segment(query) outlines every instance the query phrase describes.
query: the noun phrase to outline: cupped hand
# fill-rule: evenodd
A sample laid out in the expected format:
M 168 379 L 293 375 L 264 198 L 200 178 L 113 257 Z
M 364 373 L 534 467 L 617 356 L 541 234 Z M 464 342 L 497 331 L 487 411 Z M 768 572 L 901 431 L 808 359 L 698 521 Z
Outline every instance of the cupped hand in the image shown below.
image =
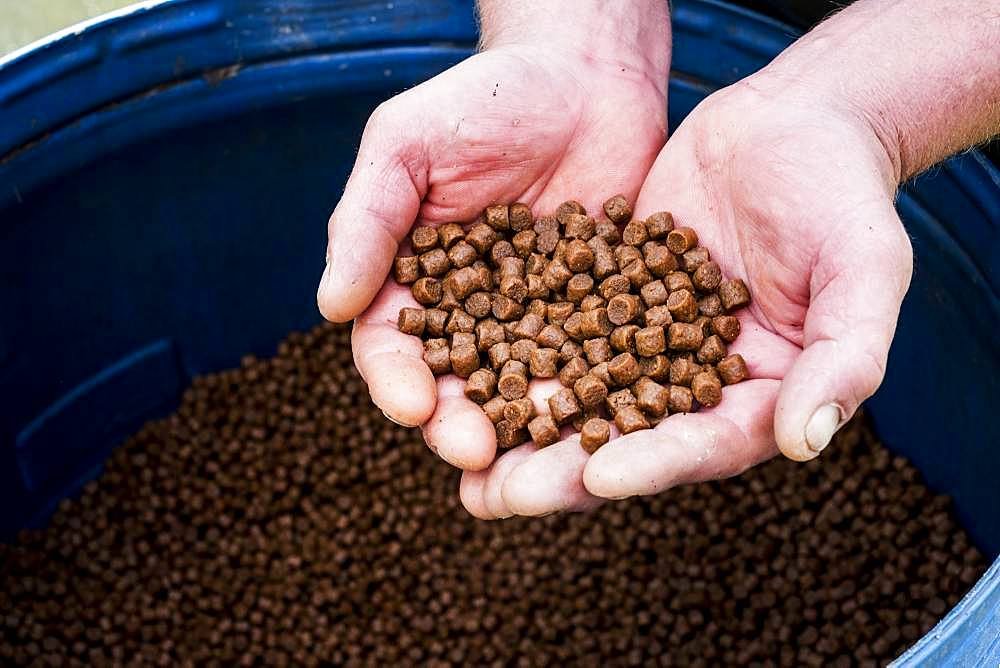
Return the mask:
M 658 157 L 635 204 L 637 217 L 665 209 L 673 212 L 677 225 L 692 226 L 727 275 L 745 279 L 754 301 L 738 314 L 743 331 L 729 349 L 744 356 L 752 379 L 724 388 L 722 402 L 715 408 L 670 416 L 655 428 L 615 438 L 588 458 L 574 437 L 539 451 L 530 444 L 505 453 L 489 470 L 464 474 L 460 495 L 475 516 L 538 515 L 558 510 L 585 510 L 604 500 L 657 493 L 676 485 L 735 475 L 781 452 L 795 460 L 813 459 L 882 380 L 902 298 L 909 284 L 912 266 L 911 245 L 892 204 L 899 174 L 872 123 L 844 104 L 753 77 L 708 98 L 681 125 Z
M 634 198 L 666 138 L 666 59 L 604 58 L 561 50 L 507 43 L 478 54 L 378 107 L 366 126 L 353 172 L 329 223 L 328 259 L 317 297 L 324 317 L 337 323 L 356 318 L 352 340 L 355 362 L 375 401 L 387 416 L 402 425 L 422 425 L 429 446 L 454 465 L 473 471 L 492 463 L 496 451 L 494 428 L 479 407 L 463 396 L 464 381 L 450 375 L 435 380 L 423 361 L 421 341 L 396 330 L 399 308 L 416 305 L 408 289 L 388 277 L 391 264 L 413 225 L 469 221 L 490 204 L 520 201 L 529 204 L 535 213 L 552 212 L 561 201 L 574 197 L 590 209 L 599 209 L 602 196 L 622 192 Z M 531 393 L 545 392 L 542 385 Z

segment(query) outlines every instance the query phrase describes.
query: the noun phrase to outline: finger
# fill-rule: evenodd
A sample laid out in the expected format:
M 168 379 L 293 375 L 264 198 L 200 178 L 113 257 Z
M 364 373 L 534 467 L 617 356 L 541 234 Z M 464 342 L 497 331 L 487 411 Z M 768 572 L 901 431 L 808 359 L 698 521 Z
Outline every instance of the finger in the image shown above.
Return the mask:
M 777 454 L 773 433 L 773 414 L 780 382 L 769 379 L 754 379 L 724 388 L 722 402 L 714 408 L 692 413 L 671 415 L 654 429 L 634 432 L 609 442 L 592 455 L 583 472 L 583 483 L 589 492 L 600 497 L 614 499 L 657 493 L 680 484 L 731 477 Z
M 404 426 L 415 426 L 425 423 L 433 414 L 436 402 L 436 390 L 434 376 L 423 360 L 423 347 L 419 338 L 399 331 L 396 324 L 396 317 L 403 306 L 417 306 L 409 291 L 390 280 L 384 286 L 371 305 L 355 322 L 351 339 L 355 364 L 367 384 L 373 401 L 388 418 Z
M 496 435 L 494 427 L 480 406 L 468 399 L 464 394 L 465 380 L 449 374 L 437 380 L 437 402 L 433 415 L 423 426 L 423 434 L 428 446 L 447 462 L 464 470 L 478 471 L 486 468 L 493 462 L 496 452 Z
M 589 457 L 580 445 L 579 434 L 537 451 L 531 452 L 516 467 L 509 471 L 502 482 L 501 493 L 506 508 L 514 514 L 528 516 L 539 516 L 558 511 L 584 511 L 598 507 L 604 501 L 587 492 L 582 481 L 583 472 Z
M 517 447 L 507 452 L 498 458 L 490 468 L 483 490 L 483 497 L 486 508 L 493 518 L 507 518 L 514 514 L 503 498 L 501 491 L 502 485 L 512 471 L 539 450 L 535 445 L 529 443 Z
M 487 520 L 494 519 L 485 504 L 483 491 L 488 475 L 488 471 L 473 471 L 465 470 L 462 474 L 459 489 L 460 500 L 467 511 L 478 519 Z
M 404 99 L 395 98 L 378 107 L 368 121 L 359 148 L 358 156 L 342 197 L 328 223 L 327 265 L 320 282 L 317 298 L 321 313 L 330 321 L 343 322 L 355 317 L 369 305 L 387 276 L 400 241 L 405 237 L 416 217 L 421 201 L 427 190 L 427 164 L 424 140 L 425 132 L 419 119 Z
M 776 408 L 775 432 L 779 448 L 789 458 L 800 461 L 813 459 L 827 446 L 835 432 L 853 415 L 860 403 L 873 394 L 882 381 L 902 299 L 908 287 L 912 271 L 912 252 L 908 240 L 891 203 L 870 212 L 861 225 L 849 225 L 829 243 L 838 245 L 823 248 L 810 285 L 811 297 L 803 332 L 804 349 L 784 379 Z

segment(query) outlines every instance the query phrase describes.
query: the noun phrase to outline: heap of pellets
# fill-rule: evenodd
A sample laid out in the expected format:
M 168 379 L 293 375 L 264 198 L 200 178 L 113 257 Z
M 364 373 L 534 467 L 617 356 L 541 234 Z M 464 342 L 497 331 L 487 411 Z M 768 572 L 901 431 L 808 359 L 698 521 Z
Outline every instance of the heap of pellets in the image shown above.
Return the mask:
M 680 487 L 653 497 L 616 502 L 590 513 L 484 523 L 468 516 L 457 501 L 458 473 L 427 455 L 419 433 L 385 421 L 352 365 L 348 327 L 327 325 L 289 338 L 272 360 L 247 359 L 241 368 L 195 379 L 175 414 L 147 425 L 113 454 L 100 477 L 59 507 L 45 530 L 25 531 L 15 545 L 0 545 L 0 665 L 287 666 L 646 666 L 881 666 L 925 633 L 983 573 L 986 563 L 956 520 L 947 499 L 928 492 L 914 467 L 880 446 L 862 419 L 845 426 L 819 460 L 800 465 L 780 458 L 728 481 Z
M 609 415 L 622 435 L 651 427 L 671 414 L 719 404 L 723 386 L 745 380 L 748 371 L 743 356 L 726 352 L 741 330 L 738 319 L 730 313 L 750 303 L 749 291 L 741 278 L 727 280 L 690 227 L 675 227 L 670 212 L 658 212 L 644 220 L 632 219 L 632 207 L 622 194 L 603 203 L 604 220 L 594 220 L 576 200 L 562 203 L 553 216 L 534 217 L 525 203 L 491 206 L 466 230 L 457 223 L 415 227 L 410 238 L 412 254 L 396 257 L 393 276 L 399 284 L 410 285 L 413 296 L 424 308 L 401 308 L 398 329 L 424 339 L 424 360 L 435 375 L 452 373 L 466 380 L 466 396 L 480 404 L 495 426 L 499 447 L 513 447 L 530 438 L 541 448 L 560 440 L 560 426 L 571 425 L 581 433 L 581 447 L 592 453 L 610 439 Z M 530 378 L 556 378 L 565 386 L 548 399 L 549 414 L 536 415 L 534 403 L 526 396 Z

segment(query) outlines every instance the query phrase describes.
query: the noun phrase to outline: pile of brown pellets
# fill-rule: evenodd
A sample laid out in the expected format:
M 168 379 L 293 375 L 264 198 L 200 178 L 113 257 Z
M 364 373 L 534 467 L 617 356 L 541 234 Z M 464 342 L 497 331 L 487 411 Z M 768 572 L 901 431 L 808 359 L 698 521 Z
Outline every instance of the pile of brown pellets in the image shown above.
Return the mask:
M 591 454 L 610 439 L 609 415 L 622 435 L 651 427 L 670 414 L 718 405 L 722 398 L 722 386 L 740 382 L 749 374 L 741 354 L 727 355 L 727 345 L 737 338 L 741 324 L 731 312 L 750 303 L 749 291 L 741 279 L 724 280 L 721 270 L 690 227 L 676 227 L 670 212 L 658 212 L 645 219 L 634 219 L 631 204 L 619 193 L 602 204 L 606 219 L 596 220 L 576 201 L 563 202 L 552 216 L 534 217 L 525 203 L 490 205 L 466 232 L 458 223 L 415 227 L 409 240 L 413 255 L 400 255 L 394 262 L 394 279 L 409 286 L 416 301 L 427 308 L 402 308 L 398 317 L 399 330 L 424 338 L 424 359 L 435 375 L 452 373 L 466 380 L 465 395 L 481 405 L 494 424 L 499 447 L 514 447 L 531 438 L 540 448 L 560 440 L 560 426 L 571 425 L 581 433 L 581 446 Z M 549 414 L 537 415 L 534 403 L 527 396 L 529 379 L 558 377 L 564 387 L 548 399 Z
M 196 379 L 175 414 L 146 426 L 113 454 L 101 476 L 60 506 L 45 530 L 23 532 L 15 545 L 0 546 L 0 665 L 314 666 L 319 665 L 715 666 L 744 664 L 795 666 L 881 666 L 926 632 L 983 573 L 986 563 L 955 520 L 948 500 L 928 492 L 913 466 L 880 446 L 862 419 L 847 425 L 820 459 L 803 465 L 779 459 L 729 481 L 681 487 L 654 497 L 615 502 L 589 514 L 484 522 L 468 517 L 457 500 L 458 473 L 427 454 L 419 432 L 392 425 L 372 404 L 351 362 L 348 327 L 327 325 L 289 337 L 272 360 L 247 359 L 241 368 Z

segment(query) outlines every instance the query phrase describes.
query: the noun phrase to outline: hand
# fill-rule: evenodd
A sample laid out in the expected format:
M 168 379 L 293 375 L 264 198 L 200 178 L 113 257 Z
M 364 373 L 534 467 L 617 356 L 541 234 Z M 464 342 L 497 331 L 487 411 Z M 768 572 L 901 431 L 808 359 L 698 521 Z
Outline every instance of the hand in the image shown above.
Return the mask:
M 754 301 L 738 314 L 743 331 L 730 350 L 745 357 L 752 379 L 724 389 L 719 407 L 669 417 L 655 428 L 614 439 L 588 458 L 574 437 L 539 451 L 530 443 L 506 453 L 487 471 L 463 474 L 461 496 L 467 508 L 476 516 L 538 515 L 558 510 L 582 510 L 608 499 L 656 493 L 676 485 L 733 476 L 781 451 L 797 461 L 815 457 L 829 442 L 833 434 L 881 383 L 901 301 L 911 277 L 912 256 L 908 238 L 893 207 L 898 169 L 863 114 L 807 91 L 798 92 L 756 76 L 711 96 L 677 129 L 651 170 L 636 203 L 636 215 L 645 216 L 662 209 L 673 211 L 677 224 L 692 226 L 727 275 L 745 279 Z M 498 494 L 504 504 L 485 504 L 482 500 Z
M 660 41 L 653 50 L 639 38 L 652 29 L 637 19 L 637 40 L 604 52 L 595 46 L 597 41 L 577 40 L 573 48 L 561 47 L 555 31 L 537 45 L 517 43 L 508 36 L 525 31 L 506 31 L 498 44 L 379 106 L 367 124 L 353 172 L 329 225 L 328 265 L 317 296 L 323 316 L 338 322 L 357 316 L 352 341 L 356 364 L 377 405 L 396 423 L 422 426 L 427 444 L 453 465 L 472 470 L 485 468 L 495 457 L 494 428 L 479 407 L 463 396 L 464 381 L 452 376 L 435 380 L 422 360 L 421 341 L 397 331 L 395 323 L 400 307 L 416 305 L 407 288 L 387 279 L 392 259 L 414 225 L 470 220 L 491 203 L 522 201 L 537 213 L 553 211 L 561 201 L 573 197 L 597 211 L 603 198 L 621 191 L 633 198 L 666 138 L 666 81 L 669 64 L 669 30 L 663 15 L 663 28 L 642 39 Z M 665 3 L 655 2 L 648 6 L 665 13 Z

